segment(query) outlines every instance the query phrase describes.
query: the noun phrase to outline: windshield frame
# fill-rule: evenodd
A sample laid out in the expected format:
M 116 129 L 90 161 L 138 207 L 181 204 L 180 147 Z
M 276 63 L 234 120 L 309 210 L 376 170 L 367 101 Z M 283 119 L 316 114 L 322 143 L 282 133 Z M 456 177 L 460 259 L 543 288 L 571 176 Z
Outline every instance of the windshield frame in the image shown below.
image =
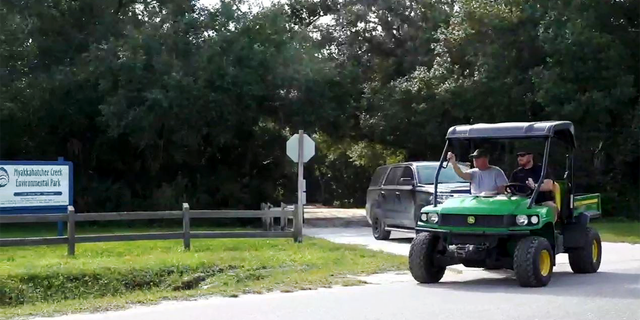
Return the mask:
M 542 185 L 543 180 L 547 173 L 551 143 L 555 136 L 551 135 L 547 137 L 530 137 L 526 136 L 522 137 L 486 137 L 485 140 L 497 141 L 514 140 L 543 140 L 545 143 L 542 165 L 542 173 L 539 181 L 537 182 L 526 209 L 531 209 L 533 206 Z M 463 141 L 472 142 L 483 137 L 475 136 L 477 137 L 455 137 L 447 138 L 442 153 L 437 171 L 435 180 L 439 182 L 439 176 L 443 167 L 441 166 L 445 161 L 448 149 L 452 141 Z M 572 185 L 573 183 L 573 167 L 575 146 L 572 147 L 567 155 L 566 170 L 565 174 L 569 176 Z M 434 197 L 437 198 L 438 192 L 438 187 L 439 183 L 434 183 Z M 434 202 L 432 206 L 437 207 L 437 202 Z M 571 189 L 568 191 L 573 195 L 573 190 Z

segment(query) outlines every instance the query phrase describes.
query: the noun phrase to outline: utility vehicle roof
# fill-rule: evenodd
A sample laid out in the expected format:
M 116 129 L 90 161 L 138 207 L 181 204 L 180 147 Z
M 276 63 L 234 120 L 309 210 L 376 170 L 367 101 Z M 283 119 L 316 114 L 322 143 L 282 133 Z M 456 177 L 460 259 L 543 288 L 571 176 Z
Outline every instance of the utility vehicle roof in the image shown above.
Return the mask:
M 506 139 L 546 138 L 555 137 L 575 148 L 574 127 L 571 121 L 540 121 L 538 122 L 513 122 L 495 123 L 491 124 L 487 123 L 483 123 L 468 125 L 459 125 L 451 127 L 447 133 L 447 139 L 474 139 L 483 138 Z

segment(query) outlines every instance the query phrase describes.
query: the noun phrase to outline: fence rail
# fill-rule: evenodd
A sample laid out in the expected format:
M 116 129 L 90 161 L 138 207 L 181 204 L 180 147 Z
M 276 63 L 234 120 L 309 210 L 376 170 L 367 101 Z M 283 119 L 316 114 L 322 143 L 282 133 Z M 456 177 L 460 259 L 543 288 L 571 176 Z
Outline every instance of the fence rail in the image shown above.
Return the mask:
M 296 210 L 287 210 L 284 205 L 278 210 L 273 210 L 267 205 L 263 205 L 260 210 L 195 210 L 191 211 L 188 204 L 184 203 L 181 211 L 137 212 L 91 213 L 76 214 L 73 207 L 69 206 L 66 214 L 4 215 L 0 215 L 0 224 L 17 223 L 33 223 L 67 221 L 67 236 L 59 237 L 20 238 L 0 239 L 0 247 L 51 245 L 67 244 L 68 250 L 68 255 L 75 255 L 75 244 L 85 243 L 154 240 L 171 240 L 182 239 L 184 248 L 189 251 L 191 247 L 191 239 L 225 239 L 248 238 L 292 238 L 297 242 L 302 242 L 302 228 L 296 228 L 295 219 L 297 219 Z M 76 235 L 76 223 L 86 221 L 142 220 L 150 219 L 183 219 L 183 230 L 178 232 L 142 233 L 94 235 Z M 190 225 L 193 218 L 262 218 L 263 224 L 263 231 L 191 231 Z M 287 222 L 290 217 L 294 219 L 294 230 L 287 229 Z M 280 225 L 275 232 L 273 218 L 280 218 Z

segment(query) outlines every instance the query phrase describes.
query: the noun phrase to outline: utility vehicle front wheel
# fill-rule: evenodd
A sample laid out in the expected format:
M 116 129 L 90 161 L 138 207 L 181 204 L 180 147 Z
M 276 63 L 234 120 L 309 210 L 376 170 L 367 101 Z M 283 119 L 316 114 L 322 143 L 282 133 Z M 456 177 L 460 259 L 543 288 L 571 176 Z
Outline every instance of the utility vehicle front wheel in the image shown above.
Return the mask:
M 591 228 L 586 228 L 585 237 L 585 243 L 582 248 L 575 249 L 574 251 L 569 252 L 569 261 L 572 272 L 580 274 L 597 272 L 601 264 L 602 252 L 602 248 L 600 236 L 598 232 Z
M 521 287 L 542 287 L 547 285 L 550 281 L 553 269 L 554 254 L 550 243 L 544 238 L 536 236 L 532 236 L 520 240 L 517 245 L 514 256 L 514 270 L 517 279 Z
M 420 283 L 436 283 L 441 280 L 447 268 L 435 265 L 435 258 L 437 254 L 436 250 L 440 240 L 438 236 L 431 233 L 420 233 L 415 237 L 410 246 L 409 261 L 410 272 L 415 280 Z

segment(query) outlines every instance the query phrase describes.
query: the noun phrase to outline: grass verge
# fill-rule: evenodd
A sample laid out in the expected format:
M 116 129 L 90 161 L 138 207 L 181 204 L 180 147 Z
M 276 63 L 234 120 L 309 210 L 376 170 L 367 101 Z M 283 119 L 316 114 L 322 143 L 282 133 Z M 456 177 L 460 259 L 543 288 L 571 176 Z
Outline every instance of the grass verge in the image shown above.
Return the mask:
M 192 240 L 192 250 L 188 252 L 183 251 L 181 241 L 152 241 L 88 244 L 78 245 L 75 258 L 65 256 L 67 246 L 56 246 L 5 248 L 0 252 L 0 318 L 40 315 L 49 316 L 68 312 L 112 310 L 122 308 L 132 303 L 150 303 L 168 299 L 182 299 L 208 295 L 236 296 L 240 294 L 303 290 L 336 285 L 356 285 L 360 283 L 347 275 L 366 274 L 396 270 L 406 270 L 406 257 L 369 250 L 357 246 L 336 244 L 320 239 L 306 238 L 302 244 L 296 244 L 290 239 L 276 239 Z
M 590 224 L 600 233 L 602 241 L 609 242 L 625 242 L 629 243 L 640 244 L 640 221 L 616 220 L 595 220 Z

